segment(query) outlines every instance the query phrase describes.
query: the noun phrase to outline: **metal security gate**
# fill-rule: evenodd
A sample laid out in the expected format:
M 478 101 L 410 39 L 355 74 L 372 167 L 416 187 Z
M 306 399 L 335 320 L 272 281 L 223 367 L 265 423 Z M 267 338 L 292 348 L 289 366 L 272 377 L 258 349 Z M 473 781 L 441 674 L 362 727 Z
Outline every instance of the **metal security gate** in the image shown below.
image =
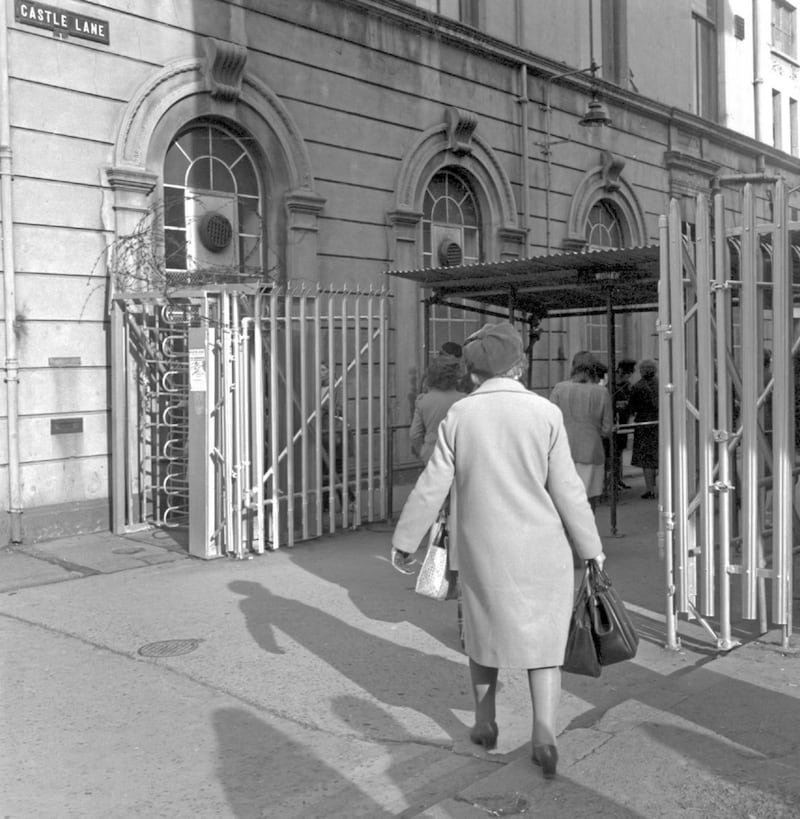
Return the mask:
M 732 631 L 734 621 L 759 619 L 759 633 L 767 632 L 769 622 L 782 628 L 784 646 L 788 644 L 792 629 L 793 538 L 795 462 L 793 360 L 800 346 L 800 223 L 790 223 L 784 183 L 779 180 L 758 190 L 749 183 L 740 191 L 697 198 L 694 235 L 688 235 L 675 200 L 661 223 L 661 267 L 659 301 L 659 351 L 661 376 L 660 537 L 666 565 L 668 646 L 678 648 L 677 622 L 680 614 L 696 620 L 713 636 L 718 649 L 727 650 L 739 644 Z M 737 212 L 737 225 L 725 224 Z
M 119 298 L 114 304 L 115 371 L 114 429 L 116 468 L 114 486 L 115 532 L 146 526 L 186 527 L 190 553 L 206 558 L 257 553 L 386 516 L 388 492 L 387 383 L 386 333 L 388 292 L 335 291 L 287 286 L 267 288 L 239 285 L 178 294 Z

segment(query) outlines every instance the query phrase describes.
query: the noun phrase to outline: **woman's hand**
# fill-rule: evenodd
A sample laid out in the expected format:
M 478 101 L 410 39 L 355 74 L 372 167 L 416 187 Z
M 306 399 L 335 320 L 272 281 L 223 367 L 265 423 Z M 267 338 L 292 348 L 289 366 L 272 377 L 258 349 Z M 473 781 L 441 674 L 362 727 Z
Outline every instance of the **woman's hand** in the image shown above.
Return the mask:
M 416 559 L 408 553 L 397 549 L 393 547 L 391 550 L 391 565 L 398 571 L 406 575 L 414 574 L 414 569 L 412 568 L 416 563 Z
M 602 571 L 606 558 L 605 554 L 602 552 L 593 559 L 598 569 Z

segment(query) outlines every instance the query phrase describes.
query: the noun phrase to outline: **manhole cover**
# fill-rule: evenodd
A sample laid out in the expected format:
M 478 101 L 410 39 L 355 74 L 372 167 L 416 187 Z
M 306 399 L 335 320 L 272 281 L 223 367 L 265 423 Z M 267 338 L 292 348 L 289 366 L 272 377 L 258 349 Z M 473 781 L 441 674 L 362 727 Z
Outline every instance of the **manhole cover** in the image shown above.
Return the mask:
M 112 549 L 112 554 L 127 555 L 131 555 L 140 553 L 146 550 L 141 547 L 121 547 L 123 548 Z
M 160 641 L 144 645 L 138 651 L 139 655 L 147 657 L 162 657 L 177 656 L 187 654 L 195 650 L 200 644 L 202 640 L 196 639 L 174 639 L 172 640 Z

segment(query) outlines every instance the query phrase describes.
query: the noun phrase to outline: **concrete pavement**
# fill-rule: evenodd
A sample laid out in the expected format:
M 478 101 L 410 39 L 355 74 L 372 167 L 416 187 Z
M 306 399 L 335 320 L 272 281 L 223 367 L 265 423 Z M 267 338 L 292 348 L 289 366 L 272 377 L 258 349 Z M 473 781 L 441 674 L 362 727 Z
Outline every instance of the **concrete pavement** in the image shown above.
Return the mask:
M 530 706 L 524 671 L 501 671 L 498 750 L 487 754 L 467 740 L 471 711 L 467 665 L 458 643 L 455 602 L 431 602 L 413 594 L 412 581 L 391 570 L 387 560 L 391 527 L 378 524 L 243 561 L 196 561 L 163 532 L 120 538 L 97 534 L 0 553 L 0 626 L 4 741 L 0 753 L 0 815 L 9 819 L 121 817 L 436 817 L 440 819 L 517 815 L 547 817 L 800 817 L 800 656 L 795 648 L 783 652 L 778 631 L 759 637 L 741 632 L 745 645 L 721 656 L 698 625 L 682 622 L 680 651 L 664 649 L 663 570 L 656 545 L 657 507 L 630 491 L 618 509 L 618 538 L 608 537 L 607 509 L 598 513 L 609 559 L 607 568 L 634 615 L 642 639 L 636 660 L 605 669 L 600 680 L 563 675 L 559 778 L 547 783 L 529 760 Z

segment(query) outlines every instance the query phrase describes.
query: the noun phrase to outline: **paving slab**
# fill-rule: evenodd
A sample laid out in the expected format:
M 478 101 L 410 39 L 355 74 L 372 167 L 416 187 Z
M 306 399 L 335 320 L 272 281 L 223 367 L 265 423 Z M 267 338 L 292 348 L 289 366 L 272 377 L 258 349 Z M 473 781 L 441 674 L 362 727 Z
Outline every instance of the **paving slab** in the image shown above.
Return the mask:
M 44 561 L 29 554 L 7 547 L 0 550 L 0 592 L 13 592 L 19 589 L 72 579 L 82 576 L 81 572 L 72 570 L 61 564 Z

